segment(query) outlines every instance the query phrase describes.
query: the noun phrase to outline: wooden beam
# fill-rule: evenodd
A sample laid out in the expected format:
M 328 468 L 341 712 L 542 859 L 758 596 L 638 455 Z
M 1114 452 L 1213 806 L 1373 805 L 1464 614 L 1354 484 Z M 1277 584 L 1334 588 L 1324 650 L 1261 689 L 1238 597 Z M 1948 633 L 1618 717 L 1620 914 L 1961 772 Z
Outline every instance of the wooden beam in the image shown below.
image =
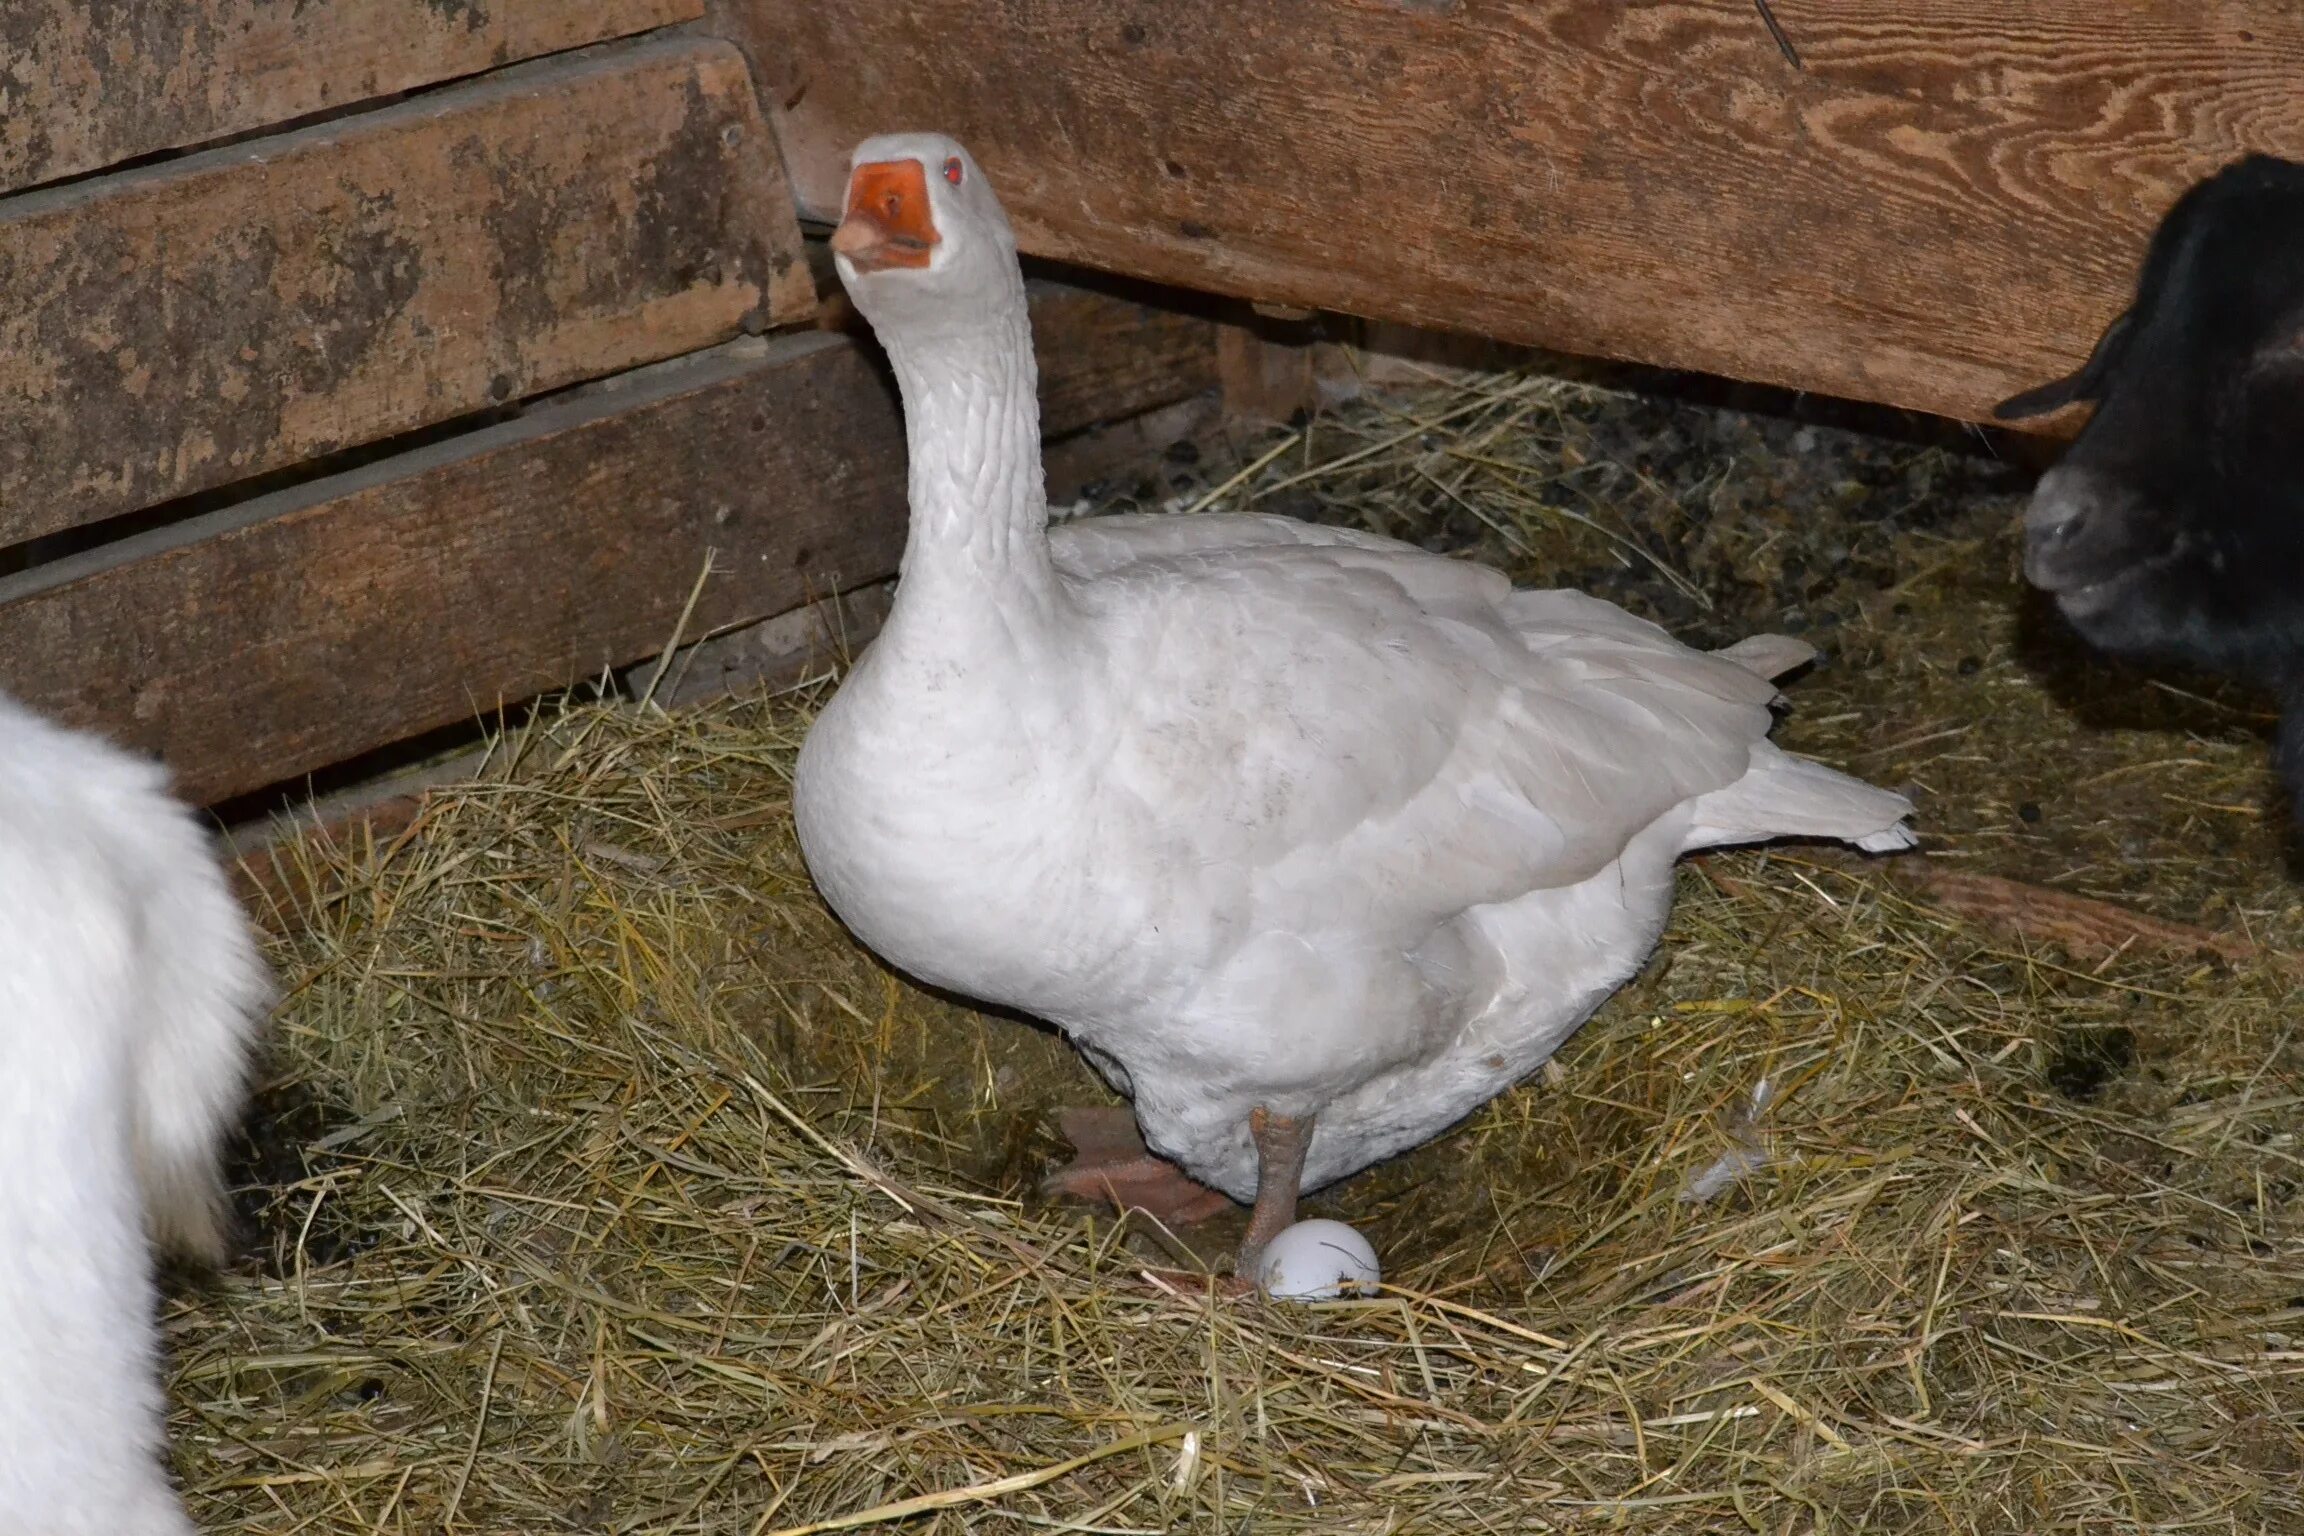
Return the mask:
M 1039 390 L 1045 436 L 1055 437 L 1098 423 L 1132 416 L 1217 386 L 1219 325 L 1200 315 L 1148 301 L 1141 293 L 1099 291 L 1037 277 L 1027 284 L 1036 349 L 1043 363 Z
M 668 642 L 711 551 L 713 572 L 683 632 L 690 639 L 893 575 L 903 541 L 905 448 L 900 409 L 869 345 L 822 331 L 745 340 L 574 390 L 507 422 L 0 578 L 0 687 L 33 706 L 165 758 L 188 796 L 210 803 L 257 790 L 655 654 Z M 1047 424 L 1053 434 L 1206 389 L 1213 378 L 1213 326 L 1125 301 L 1042 283 L 1034 291 Z
M 435 0 L 228 0 L 137 0 L 133 6 L 93 6 L 86 0 L 12 0 L 0 10 L 0 80 L 7 83 L 5 111 L 0 111 L 0 192 L 66 177 L 162 151 L 197 145 L 547 54 L 698 18 L 703 0 L 594 0 L 587 4 L 444 4 Z
M 917 0 L 732 0 L 732 19 L 757 52 L 804 210 L 833 212 L 852 143 L 891 124 L 932 125 L 963 138 L 995 178 L 1030 252 L 1218 291 L 1975 417 L 2009 391 L 2071 369 L 2124 300 L 2149 230 L 2185 184 L 2249 148 L 2304 157 L 2304 10 L 2272 0 L 2189 0 L 2112 7 L 2095 0 L 1770 0 L 1804 67 L 1787 61 L 1749 0 L 1249 0 L 1217 6 L 1139 0 Z
M 551 402 L 512 422 L 136 537 L 0 581 L 0 644 L 9 690 L 30 705 L 163 756 L 187 797 L 207 803 L 250 791 L 621 665 L 664 646 L 710 554 L 714 572 L 690 620 L 689 635 L 782 610 L 893 569 L 902 539 L 904 452 L 900 418 L 874 365 L 852 342 L 812 331 L 777 340 L 743 340 Z
M 716 39 L 676 37 L 620 44 L 512 69 L 368 114 L 0 202 L 0 545 L 79 525 L 729 338 L 744 326 L 805 316 L 813 301 L 788 192 L 739 52 Z
M 223 852 L 237 892 L 258 917 L 278 927 L 331 891 L 325 872 L 301 854 L 300 843 L 348 845 L 355 849 L 384 846 L 419 826 L 436 790 L 465 783 L 485 769 L 490 747 L 484 744 L 456 750 L 408 769 L 396 770 L 225 828 Z M 889 611 L 893 582 L 881 581 L 803 607 L 688 649 L 652 700 L 668 711 L 700 707 L 735 693 L 798 684 L 867 644 Z

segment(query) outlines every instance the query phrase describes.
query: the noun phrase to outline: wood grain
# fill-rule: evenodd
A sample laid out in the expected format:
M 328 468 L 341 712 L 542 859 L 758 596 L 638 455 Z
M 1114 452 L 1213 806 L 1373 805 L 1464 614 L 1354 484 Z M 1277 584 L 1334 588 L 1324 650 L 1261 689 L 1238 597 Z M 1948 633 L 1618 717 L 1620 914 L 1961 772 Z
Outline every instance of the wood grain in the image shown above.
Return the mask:
M 0 111 L 0 192 L 75 175 L 157 152 L 192 146 L 551 53 L 694 19 L 702 14 L 702 0 L 593 0 L 584 4 L 484 4 L 469 0 L 137 0 L 131 5 L 96 5 L 87 0 L 11 0 L 0 8 L 0 81 L 6 81 L 5 111 Z
M 900 417 L 868 355 L 845 339 L 808 332 L 775 341 L 751 340 L 639 372 L 450 442 L 179 524 L 0 582 L 0 646 L 10 690 L 31 705 L 165 757 L 189 798 L 219 801 L 600 672 L 662 648 L 708 556 L 716 570 L 691 621 L 691 633 L 774 613 L 893 569 L 902 542 L 904 453 Z
M 1217 386 L 1218 325 L 1204 316 L 1128 295 L 1100 292 L 1048 279 L 1034 279 L 1027 285 L 1035 342 L 1042 364 L 1039 391 L 1045 435 L 1053 437 L 1102 421 L 1131 416 Z
M 225 861 L 238 894 L 260 919 L 277 927 L 338 888 L 332 878 L 342 866 L 318 864 L 303 853 L 309 847 L 388 848 L 405 835 L 419 835 L 434 791 L 464 784 L 486 770 L 491 748 L 482 744 L 295 803 L 282 811 L 228 825 L 223 834 Z M 854 653 L 870 640 L 887 614 L 893 582 L 882 581 L 819 601 L 688 649 L 678 667 L 659 686 L 653 701 L 670 711 L 699 707 L 734 694 L 781 688 L 821 676 L 829 660 Z M 653 661 L 641 661 L 631 672 L 652 669 Z
M 808 330 L 773 340 L 747 339 L 574 390 L 506 423 L 0 578 L 0 688 L 63 718 L 164 757 L 189 795 L 208 803 L 264 787 L 659 652 L 712 550 L 715 573 L 686 629 L 691 638 L 893 575 L 903 542 L 905 449 L 900 409 L 874 351 L 855 339 Z M 1050 430 L 1065 431 L 1208 388 L 1214 343 L 1209 323 L 1058 285 L 1036 284 L 1034 307 Z
M 1791 69 L 1748 0 L 1460 0 L 1243 0 L 1231 5 L 1157 5 L 1148 0 L 920 0 L 734 0 L 733 20 L 757 51 L 805 211 L 832 210 L 853 142 L 894 122 L 935 125 L 966 140 L 996 180 L 1030 252 L 1192 286 L 1974 417 L 2007 392 L 2070 369 L 2123 301 L 2150 227 L 2185 184 L 2249 148 L 2304 157 L 2304 8 L 2271 0 L 2031 0 L 1770 0 L 1807 68 Z
M 714 38 L 676 38 L 620 44 L 503 71 L 372 113 L 0 202 L 0 545 L 86 523 L 501 403 L 722 341 L 746 326 L 804 316 L 813 302 L 787 188 L 739 52 Z

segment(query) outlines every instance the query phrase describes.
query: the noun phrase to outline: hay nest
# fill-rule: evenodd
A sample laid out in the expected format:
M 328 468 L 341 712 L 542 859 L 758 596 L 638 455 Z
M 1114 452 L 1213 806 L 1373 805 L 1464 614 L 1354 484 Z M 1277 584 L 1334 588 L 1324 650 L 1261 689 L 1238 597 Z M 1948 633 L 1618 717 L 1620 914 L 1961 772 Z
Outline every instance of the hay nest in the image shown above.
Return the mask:
M 2087 958 L 1966 924 L 1870 864 L 1789 848 L 1692 861 L 1659 959 L 1532 1081 L 1438 1141 L 1312 1202 L 1369 1230 L 1393 1282 L 1382 1298 L 1307 1308 L 1228 1302 L 1144 1281 L 1144 1234 L 1030 1200 L 1057 1104 L 1105 1097 L 1059 1039 L 906 987 L 856 950 L 811 894 L 786 815 L 790 764 L 815 692 L 674 715 L 602 704 L 535 722 L 386 846 L 298 848 L 323 895 L 275 915 L 275 956 L 290 984 L 250 1152 L 245 1264 L 168 1302 L 173 1435 L 196 1517 L 213 1532 L 1438 1531 L 1609 1527 L 1657 1531 L 2304 1530 L 2304 1226 L 2298 1222 L 2298 1002 L 2287 971 L 2139 946 Z M 2291 949 L 2304 925 L 2281 873 L 2254 702 L 2069 667 L 2016 596 L 2005 485 L 1969 458 L 1521 374 L 1366 400 L 1297 432 L 1175 455 L 1102 499 L 1242 503 L 1344 518 L 1594 588 L 1714 644 L 1760 626 L 1803 628 L 1832 655 L 1794 689 L 1787 743 L 1916 791 L 1944 857 Z

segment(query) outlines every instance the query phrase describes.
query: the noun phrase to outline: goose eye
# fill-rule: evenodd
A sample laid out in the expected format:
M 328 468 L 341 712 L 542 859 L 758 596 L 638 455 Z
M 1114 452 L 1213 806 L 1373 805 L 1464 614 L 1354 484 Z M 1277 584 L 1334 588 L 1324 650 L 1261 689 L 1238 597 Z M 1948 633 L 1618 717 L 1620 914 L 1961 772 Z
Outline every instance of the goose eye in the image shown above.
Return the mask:
M 955 155 L 944 162 L 942 174 L 950 185 L 959 186 L 963 182 L 964 169 L 960 159 Z

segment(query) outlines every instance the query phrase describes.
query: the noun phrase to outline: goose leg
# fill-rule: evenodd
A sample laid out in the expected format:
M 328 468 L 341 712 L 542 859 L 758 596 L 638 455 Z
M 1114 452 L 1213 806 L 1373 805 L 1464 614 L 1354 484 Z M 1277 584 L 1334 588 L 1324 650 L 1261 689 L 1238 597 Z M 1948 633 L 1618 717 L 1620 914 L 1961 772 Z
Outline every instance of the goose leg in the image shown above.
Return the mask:
M 1143 1211 L 1171 1229 L 1199 1224 L 1234 1206 L 1227 1197 L 1190 1179 L 1176 1166 L 1151 1154 L 1140 1138 L 1132 1112 L 1125 1107 L 1068 1108 L 1059 1112 L 1059 1127 L 1077 1151 L 1073 1161 L 1047 1178 L 1042 1187 L 1046 1193 L 1108 1203 L 1116 1209 Z
M 1247 1233 L 1243 1238 L 1235 1264 L 1235 1275 L 1253 1280 L 1255 1264 L 1266 1244 L 1295 1222 L 1297 1201 L 1314 1120 L 1312 1116 L 1281 1116 L 1259 1106 L 1250 1113 L 1250 1132 L 1259 1154 L 1258 1191 Z

